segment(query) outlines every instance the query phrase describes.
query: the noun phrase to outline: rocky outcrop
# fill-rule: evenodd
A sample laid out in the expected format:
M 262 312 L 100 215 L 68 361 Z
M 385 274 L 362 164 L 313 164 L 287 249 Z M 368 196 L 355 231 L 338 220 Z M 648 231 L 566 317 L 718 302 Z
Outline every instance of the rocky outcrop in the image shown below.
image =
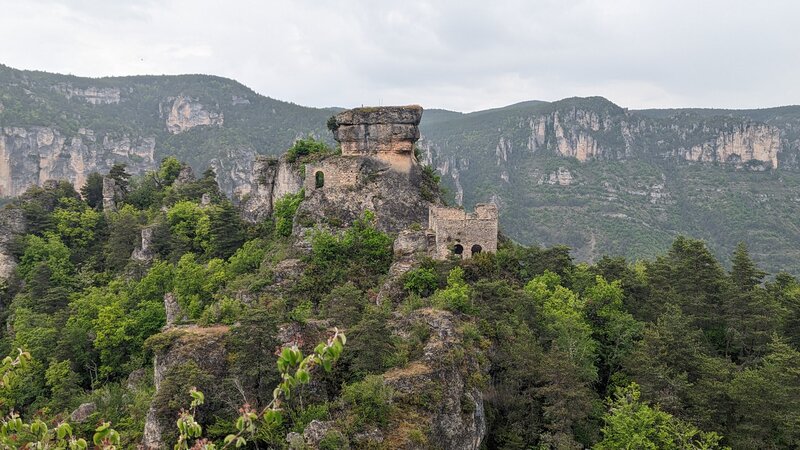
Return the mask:
M 120 188 L 116 184 L 115 179 L 107 176 L 103 177 L 102 192 L 102 203 L 104 212 L 108 213 L 116 211 L 117 203 L 121 199 L 123 194 Z
M 104 88 L 91 86 L 86 88 L 77 88 L 67 84 L 60 84 L 53 87 L 53 89 L 62 94 L 68 99 L 76 98 L 94 105 L 109 104 L 116 104 L 120 103 L 121 97 L 121 92 L 119 88 L 113 87 L 108 87 Z
M 140 244 L 133 250 L 131 257 L 134 261 L 145 263 L 151 262 L 155 256 L 155 253 L 152 247 L 153 243 L 153 239 L 154 227 L 144 227 L 140 233 Z
M 398 235 L 393 244 L 393 261 L 390 267 L 388 275 L 378 294 L 377 299 L 378 304 L 388 300 L 399 300 L 403 293 L 401 282 L 402 276 L 417 264 L 420 260 L 428 255 L 429 247 L 428 237 L 426 231 L 422 230 L 403 230 Z
M 432 202 L 439 202 L 438 198 L 424 198 L 420 187 L 426 184 L 421 169 L 417 166 L 412 166 L 407 174 L 393 170 L 391 164 L 372 158 L 333 157 L 323 161 L 324 164 L 306 165 L 305 199 L 300 205 L 295 217 L 294 230 L 295 235 L 300 236 L 304 234 L 303 230 L 315 225 L 340 227 L 350 225 L 367 211 L 374 212 L 377 227 L 383 231 L 395 233 L 408 228 L 415 224 L 424 228 L 427 223 L 428 206 Z M 324 186 L 317 188 L 311 181 L 315 180 L 318 172 L 323 174 Z
M 70 180 L 78 189 L 83 185 L 89 173 L 93 172 L 106 173 L 117 162 L 127 163 L 127 172 L 135 174 L 155 167 L 155 149 L 156 143 L 154 137 L 136 137 L 125 135 L 105 134 L 99 137 L 92 129 L 81 128 L 75 135 L 68 135 L 55 128 L 47 127 L 5 127 L 0 130 L 0 196 L 17 196 L 31 186 L 43 184 L 45 180 L 56 179 Z
M 166 314 L 166 323 L 165 328 L 169 328 L 173 327 L 177 324 L 186 322 L 188 319 L 178 303 L 174 293 L 168 292 L 164 296 L 163 300 Z
M 384 381 L 394 389 L 396 403 L 413 408 L 415 414 L 404 417 L 405 426 L 388 429 L 384 441 L 391 443 L 389 448 L 440 448 L 446 450 L 478 450 L 487 430 L 487 424 L 481 388 L 475 383 L 487 374 L 488 367 L 481 364 L 472 349 L 465 349 L 463 338 L 459 330 L 457 319 L 449 312 L 427 308 L 415 311 L 406 317 L 397 317 L 391 324 L 396 334 L 401 337 L 409 335 L 413 325 L 423 325 L 429 328 L 430 336 L 424 346 L 422 357 L 400 368 L 394 369 L 384 374 Z M 413 424 L 419 425 L 419 429 L 427 429 L 427 443 L 422 446 L 409 446 L 408 434 Z M 429 395 L 437 400 L 433 402 L 419 402 Z
M 774 169 L 778 167 L 778 153 L 781 149 L 781 133 L 779 128 L 763 124 L 745 123 L 736 126 L 731 130 L 725 130 L 719 131 L 716 137 L 712 140 L 693 146 L 689 149 L 679 149 L 678 153 L 683 155 L 685 159 L 692 161 L 728 163 L 738 165 L 755 162 L 762 163 L 769 168 Z
M 165 396 L 173 394 L 169 389 L 164 389 L 165 380 L 190 382 L 187 380 L 178 380 L 174 378 L 189 366 L 193 374 L 197 374 L 209 384 L 196 386 L 209 396 L 213 393 L 211 389 L 213 380 L 220 380 L 225 377 L 227 365 L 226 359 L 228 354 L 225 343 L 230 328 L 224 326 L 208 327 L 189 326 L 170 330 L 157 336 L 154 342 L 154 382 L 156 393 L 147 414 L 142 442 L 142 447 L 151 450 L 172 447 L 166 444 L 167 436 L 174 432 L 177 409 Z M 187 395 L 181 391 L 182 396 Z
M 413 150 L 414 143 L 421 137 L 418 126 L 422 117 L 422 108 L 418 105 L 397 107 L 375 107 L 357 108 L 340 113 L 335 116 L 334 139 L 341 144 L 342 156 L 371 156 L 382 160 L 398 170 L 407 171 L 416 162 L 414 157 Z
M 275 202 L 287 195 L 298 193 L 302 188 L 302 180 L 299 169 L 286 161 L 285 157 L 278 158 L 261 156 L 256 159 L 253 170 L 253 179 L 245 195 L 246 199 L 242 204 L 243 217 L 250 222 L 257 223 L 271 215 Z
M 89 417 L 89 416 L 95 412 L 97 408 L 95 403 L 91 402 L 89 403 L 84 403 L 82 404 L 70 414 L 70 420 L 74 423 L 82 423 L 86 421 Z
M 17 263 L 14 257 L 11 247 L 15 239 L 25 233 L 25 222 L 23 214 L 21 210 L 16 208 L 7 207 L 0 210 L 0 285 L 11 277 L 14 273 Z
M 571 185 L 574 179 L 572 174 L 567 168 L 563 167 L 559 167 L 556 171 L 552 172 L 545 176 L 539 179 L 538 184 L 547 184 L 554 185 L 567 186 Z
M 167 113 L 166 122 L 166 126 L 168 131 L 173 134 L 179 134 L 199 126 L 222 126 L 224 121 L 224 117 L 222 113 L 210 111 L 202 104 L 196 100 L 186 96 L 182 95 L 174 99 Z

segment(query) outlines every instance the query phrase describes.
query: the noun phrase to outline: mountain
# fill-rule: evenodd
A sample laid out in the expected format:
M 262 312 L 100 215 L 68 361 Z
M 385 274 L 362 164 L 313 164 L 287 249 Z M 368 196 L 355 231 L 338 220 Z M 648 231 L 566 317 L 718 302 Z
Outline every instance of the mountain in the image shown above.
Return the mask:
M 0 196 L 17 196 L 29 186 L 54 178 L 66 178 L 80 186 L 90 172 L 105 172 L 116 162 L 125 162 L 133 174 L 155 167 L 164 156 L 173 155 L 201 170 L 210 166 L 215 168 L 223 188 L 231 193 L 236 186 L 248 186 L 256 154 L 281 154 L 298 138 L 308 135 L 329 136 L 324 124 L 333 110 L 308 108 L 262 96 L 234 81 L 218 77 L 202 75 L 117 77 L 92 79 L 13 69 L 0 65 Z
M 436 167 L 456 201 L 468 207 L 490 199 L 501 205 L 501 224 L 505 233 L 522 243 L 565 244 L 573 248 L 578 258 L 592 262 L 604 254 L 617 254 L 632 258 L 651 257 L 663 251 L 679 233 L 705 239 L 718 256 L 727 258 L 740 240 L 748 242 L 760 263 L 773 270 L 781 267 L 794 273 L 800 272 L 800 218 L 800 175 L 798 157 L 800 150 L 800 107 L 794 106 L 761 110 L 626 110 L 600 97 L 567 99 L 555 102 L 528 102 L 497 109 L 457 115 L 431 123 L 422 121 L 422 146 L 425 162 Z
M 685 234 L 704 239 L 718 256 L 726 260 L 739 240 L 748 242 L 755 260 L 769 271 L 783 270 L 800 274 L 800 106 L 750 110 L 693 109 L 627 110 L 601 97 L 563 99 L 556 102 L 531 101 L 468 114 L 428 108 L 422 118 L 420 147 L 425 162 L 437 168 L 454 202 L 468 207 L 490 200 L 500 204 L 501 226 L 505 234 L 522 244 L 569 245 L 580 260 L 594 261 L 604 254 L 623 255 L 632 259 L 650 257 L 663 252 L 677 235 Z M 0 68 L 0 197 L 18 195 L 30 185 L 61 177 L 80 185 L 91 171 L 105 172 L 116 162 L 126 162 L 132 174 L 155 167 L 164 156 L 173 155 L 192 164 L 197 171 L 213 166 L 224 191 L 246 196 L 254 185 L 253 166 L 256 154 L 280 154 L 296 139 L 310 134 L 330 141 L 325 125 L 335 109 L 308 108 L 264 97 L 232 80 L 204 75 L 114 77 L 94 79 Z

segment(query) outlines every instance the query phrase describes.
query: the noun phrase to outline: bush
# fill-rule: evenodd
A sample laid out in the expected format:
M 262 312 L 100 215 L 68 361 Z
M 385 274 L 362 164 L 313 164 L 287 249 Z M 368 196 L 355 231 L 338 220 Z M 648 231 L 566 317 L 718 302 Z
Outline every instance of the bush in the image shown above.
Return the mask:
M 444 289 L 436 291 L 432 297 L 432 302 L 436 307 L 453 311 L 465 313 L 470 313 L 474 310 L 471 300 L 471 295 L 472 291 L 470 287 L 464 280 L 464 271 L 459 267 L 454 267 L 448 276 L 447 287 Z
M 438 282 L 436 273 L 432 269 L 426 268 L 419 268 L 408 271 L 402 278 L 403 286 L 405 290 L 423 297 L 427 297 L 433 293 L 437 287 Z
M 240 301 L 225 297 L 224 298 L 206 307 L 203 311 L 198 321 L 200 325 L 205 326 L 216 324 L 220 324 L 231 325 L 238 321 L 244 311 L 244 306 Z
M 312 155 L 330 153 L 330 150 L 324 142 L 315 140 L 312 136 L 307 138 L 297 140 L 291 148 L 287 152 L 287 156 L 286 158 L 288 162 L 294 162 L 305 157 Z
M 304 192 L 302 190 L 297 194 L 288 194 L 277 201 L 276 202 L 274 207 L 273 216 L 275 223 L 275 232 L 280 236 L 286 237 L 291 236 L 294 217 L 297 210 L 304 196 Z
M 361 430 L 368 426 L 383 427 L 387 425 L 392 408 L 393 389 L 385 384 L 381 375 L 369 375 L 363 381 L 345 386 L 342 393 L 342 400 L 346 407 L 350 408 L 350 416 L 352 427 L 356 430 Z

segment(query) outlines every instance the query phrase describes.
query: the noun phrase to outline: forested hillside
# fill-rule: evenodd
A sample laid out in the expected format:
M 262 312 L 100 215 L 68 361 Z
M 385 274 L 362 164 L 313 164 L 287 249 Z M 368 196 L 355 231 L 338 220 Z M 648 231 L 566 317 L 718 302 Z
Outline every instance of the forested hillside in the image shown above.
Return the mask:
M 623 255 L 629 259 L 652 258 L 666 251 L 679 234 L 702 238 L 725 266 L 738 241 L 747 241 L 755 261 L 774 273 L 783 270 L 800 275 L 800 196 L 800 106 L 752 110 L 684 109 L 631 111 L 598 96 L 550 102 L 533 101 L 469 114 L 430 109 L 423 114 L 421 146 L 426 163 L 438 168 L 452 201 L 470 208 L 477 202 L 495 201 L 500 205 L 501 222 L 509 238 L 524 244 L 569 245 L 578 260 L 596 262 L 605 254 Z M 325 123 L 334 110 L 304 107 L 264 97 L 234 81 L 206 75 L 117 77 L 95 79 L 18 70 L 0 65 L 0 197 L 15 196 L 50 179 L 68 179 L 80 188 L 92 172 L 106 173 L 115 163 L 125 163 L 129 172 L 137 175 L 156 168 L 163 157 L 174 156 L 191 164 L 198 174 L 212 166 L 223 191 L 235 202 L 248 196 L 257 182 L 252 171 L 257 154 L 279 155 L 297 139 L 309 135 L 328 140 Z
M 26 422 L 38 417 L 53 431 L 62 420 L 70 421 L 75 435 L 91 438 L 99 423 L 111 422 L 125 449 L 152 438 L 153 426 L 164 443 L 195 435 L 174 427 L 182 408 L 190 408 L 192 386 L 206 394 L 204 403 L 191 408 L 203 435 L 218 442 L 237 430 L 237 416 L 267 407 L 281 378 L 278 350 L 293 343 L 307 354 L 339 328 L 348 340 L 330 372 L 314 367 L 281 406 L 281 417 L 256 415 L 238 429 L 257 448 L 540 448 L 798 448 L 800 439 L 800 281 L 786 273 L 762 273 L 742 244 L 720 261 L 702 241 L 680 236 L 651 258 L 634 262 L 619 256 L 597 257 L 592 264 L 575 262 L 567 247 L 523 246 L 502 236 L 497 254 L 482 253 L 470 260 L 420 261 L 399 280 L 399 290 L 377 302 L 393 261 L 392 236 L 375 229 L 370 213 L 350 227 L 316 231 L 301 246 L 290 228 L 303 193 L 279 201 L 273 216 L 258 224 L 243 223 L 234 204 L 219 190 L 213 170 L 191 179 L 177 160 L 170 157 L 145 175 L 130 177 L 121 165 L 110 170 L 121 192 L 112 210 L 105 210 L 97 182 L 87 183 L 81 194 L 67 181 L 30 189 L 2 210 L 5 244 L 19 264 L 2 286 L 2 352 L 14 356 L 19 347 L 30 353 L 31 362 L 15 370 L 16 379 L 0 388 L 1 412 L 17 411 Z M 39 439 L 39 429 L 24 431 L 2 425 L 0 439 L 12 446 Z

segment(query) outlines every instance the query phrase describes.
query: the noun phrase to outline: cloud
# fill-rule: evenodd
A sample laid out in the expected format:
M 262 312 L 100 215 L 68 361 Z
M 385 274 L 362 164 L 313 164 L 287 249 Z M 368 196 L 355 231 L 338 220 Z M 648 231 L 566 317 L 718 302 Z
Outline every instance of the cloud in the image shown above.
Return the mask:
M 761 4 L 737 0 L 653 0 L 645 2 L 634 0 L 500 0 L 493 2 L 470 0 L 390 1 L 298 0 L 292 1 L 136 0 L 0 1 L 0 24 L 6 38 L 0 41 L 0 62 L 15 67 L 91 76 L 143 74 L 209 73 L 233 78 L 268 96 L 311 106 L 420 103 L 425 106 L 470 111 L 533 99 L 553 100 L 576 95 L 601 95 L 630 108 L 697 106 L 745 108 L 800 103 L 800 59 L 800 36 L 793 22 L 800 12 L 800 3 L 778 0 Z

